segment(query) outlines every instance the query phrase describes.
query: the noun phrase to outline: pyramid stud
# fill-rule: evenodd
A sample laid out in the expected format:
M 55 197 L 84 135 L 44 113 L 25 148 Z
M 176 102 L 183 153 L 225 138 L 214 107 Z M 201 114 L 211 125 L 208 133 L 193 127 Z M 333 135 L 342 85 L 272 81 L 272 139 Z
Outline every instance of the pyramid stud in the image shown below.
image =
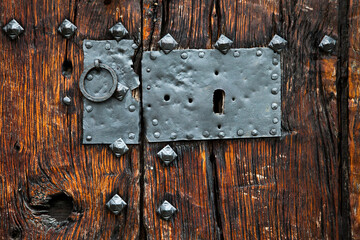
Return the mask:
M 221 35 L 220 37 L 215 44 L 215 48 L 216 48 L 221 52 L 224 54 L 228 54 L 226 53 L 228 52 L 230 48 L 233 43 L 233 41 L 228 38 L 224 35 Z
M 128 33 L 127 29 L 124 26 L 124 25 L 120 22 L 116 24 L 111 28 L 109 30 L 110 32 L 117 41 L 119 41 L 125 37 Z
M 270 43 L 269 42 L 269 47 L 274 50 L 274 51 L 279 53 L 286 47 L 287 43 L 287 41 L 278 35 L 275 35 L 272 39 Z
M 172 50 L 178 46 L 178 44 L 173 37 L 169 34 L 168 34 L 162 38 L 158 43 L 160 47 L 164 52 L 166 54 L 170 53 Z
M 328 53 L 330 53 L 335 49 L 336 43 L 337 41 L 329 36 L 327 35 L 326 34 L 319 45 L 320 48 L 324 51 Z
M 115 194 L 106 204 L 106 205 L 110 211 L 117 215 L 127 206 L 127 203 L 117 194 Z
M 129 88 L 124 85 L 120 83 L 118 83 L 117 88 L 115 91 L 114 96 L 120 101 L 122 101 L 124 98 L 129 89 Z
M 168 166 L 169 164 L 177 158 L 177 155 L 173 149 L 168 145 L 167 144 L 162 150 L 157 153 L 158 157 L 160 157 L 164 163 L 164 164 Z
M 66 19 L 61 23 L 61 24 L 58 29 L 59 33 L 64 37 L 68 39 L 72 37 L 77 29 L 77 28 L 73 23 Z
M 9 38 L 13 40 L 17 38 L 18 36 L 24 32 L 24 30 L 22 26 L 14 19 L 10 21 L 3 29 Z
M 129 149 L 125 143 L 120 137 L 119 139 L 117 139 L 114 143 L 113 142 L 110 146 L 111 149 L 116 156 L 116 157 L 120 157 L 128 151 Z
M 165 200 L 157 210 L 157 212 L 161 217 L 163 219 L 167 221 L 170 220 L 177 210 L 174 206 L 167 201 Z

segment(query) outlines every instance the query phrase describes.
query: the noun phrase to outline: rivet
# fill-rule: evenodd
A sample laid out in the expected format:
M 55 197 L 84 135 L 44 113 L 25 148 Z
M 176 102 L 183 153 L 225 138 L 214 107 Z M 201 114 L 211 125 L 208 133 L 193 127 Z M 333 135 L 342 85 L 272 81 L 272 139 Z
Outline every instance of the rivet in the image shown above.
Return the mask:
M 134 105 L 130 105 L 129 107 L 129 111 L 132 112 L 133 112 L 137 109 L 136 108 Z
M 233 56 L 237 58 L 238 57 L 240 57 L 240 52 L 236 50 L 235 52 L 234 50 Z
M 244 134 L 244 130 L 240 129 L 237 131 L 237 135 L 239 136 L 243 136 Z
M 272 103 L 271 107 L 273 110 L 277 110 L 278 108 L 278 104 L 276 103 Z
M 277 80 L 278 78 L 278 74 L 274 73 L 273 75 L 272 73 L 271 79 L 273 80 Z
M 203 134 L 204 137 L 208 138 L 210 135 L 211 134 L 207 131 L 204 131 Z
M 257 50 L 256 55 L 257 56 L 261 56 L 262 55 L 262 51 L 261 50 Z
M 177 134 L 173 132 L 173 134 L 172 132 L 170 138 L 172 139 L 176 139 L 177 138 Z
M 135 139 L 135 134 L 133 133 L 129 133 L 129 139 Z
M 221 132 L 220 131 L 218 135 L 220 138 L 224 138 L 225 137 L 225 133 L 222 131 Z
M 204 58 L 205 54 L 205 52 L 201 51 L 200 53 L 199 51 L 199 56 L 200 58 Z
M 187 59 L 188 58 L 188 54 L 186 53 L 182 53 L 181 56 L 182 59 Z
M 110 50 L 111 47 L 110 44 L 106 44 L 105 47 L 106 50 Z
M 91 112 L 93 109 L 93 107 L 89 105 L 87 106 L 85 107 L 87 108 L 85 108 L 87 112 Z
M 155 126 L 159 125 L 158 124 L 158 120 L 157 119 L 153 119 L 152 121 L 152 125 Z
M 152 71 L 150 70 L 152 69 L 148 68 L 146 70 L 148 73 Z
M 138 47 L 138 45 L 134 43 L 133 45 L 132 43 L 132 47 L 135 51 Z
M 71 103 L 71 99 L 67 96 L 65 96 L 62 101 L 64 101 L 62 102 L 66 105 L 70 105 Z
M 251 131 L 251 134 L 254 136 L 256 136 L 260 133 L 255 129 Z
M 188 139 L 193 139 L 194 137 L 194 135 L 192 134 L 187 134 L 186 137 Z
M 147 87 L 147 90 L 150 90 L 151 88 L 151 86 L 149 84 Z
M 90 135 L 86 137 L 87 142 L 88 141 L 92 141 L 92 135 L 91 137 Z
M 85 44 L 85 45 L 87 49 L 91 49 L 93 46 L 93 44 L 89 41 L 88 40 Z
M 278 118 L 274 118 L 273 121 L 274 124 L 277 124 L 279 122 Z
M 154 135 L 155 138 L 159 138 L 160 137 L 160 133 L 159 132 L 155 132 Z
M 87 80 L 91 81 L 93 79 L 93 75 L 89 74 L 88 74 L 86 78 L 87 78 Z
M 156 60 L 157 58 L 155 54 L 156 53 L 151 52 L 150 55 L 150 59 L 152 60 Z
M 273 62 L 272 60 L 273 65 L 278 65 L 279 61 L 277 58 L 273 58 Z
M 271 91 L 272 94 L 276 95 L 278 92 L 278 88 L 272 88 Z
M 276 135 L 277 131 L 276 129 L 271 129 L 269 133 L 272 135 Z

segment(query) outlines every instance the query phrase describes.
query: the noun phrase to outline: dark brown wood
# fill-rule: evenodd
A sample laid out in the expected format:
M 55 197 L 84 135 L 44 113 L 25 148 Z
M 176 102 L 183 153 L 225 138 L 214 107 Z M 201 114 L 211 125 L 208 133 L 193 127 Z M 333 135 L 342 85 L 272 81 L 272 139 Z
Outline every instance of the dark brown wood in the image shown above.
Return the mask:
M 126 156 L 119 159 L 114 156 L 108 146 L 85 146 L 81 144 L 82 122 L 82 99 L 78 86 L 78 80 L 83 68 L 82 42 L 84 38 L 99 39 L 110 39 L 106 30 L 121 19 L 134 39 L 139 40 L 141 28 L 141 7 L 139 1 L 124 0 L 100 1 L 57 1 L 53 0 L 31 1 L 23 0 L 14 2 L 9 0 L 0 1 L 1 22 L 2 26 L 13 18 L 17 19 L 25 29 L 25 34 L 15 41 L 10 41 L 2 31 L 0 37 L 1 50 L 0 57 L 1 98 L 0 143 L 1 148 L 0 179 L 0 239 L 135 239 L 139 236 L 140 170 L 139 146 L 134 146 Z M 127 208 L 120 216 L 115 216 L 106 209 L 105 204 L 117 192 L 128 204 Z M 63 39 L 56 29 L 66 17 L 78 27 L 76 35 L 69 40 Z M 62 65 L 65 60 L 71 62 L 72 72 L 68 63 L 65 69 L 71 75 L 65 78 L 62 74 Z M 71 106 L 65 106 L 61 100 L 66 95 L 72 98 Z

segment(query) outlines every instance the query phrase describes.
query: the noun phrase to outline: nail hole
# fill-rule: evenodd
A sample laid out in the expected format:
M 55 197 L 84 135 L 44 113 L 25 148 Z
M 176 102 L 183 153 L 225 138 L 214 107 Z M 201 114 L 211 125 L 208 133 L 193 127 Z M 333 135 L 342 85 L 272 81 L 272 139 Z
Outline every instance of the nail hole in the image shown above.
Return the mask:
M 151 104 L 148 104 L 148 108 L 151 108 Z
M 169 101 L 170 99 L 170 95 L 167 95 L 167 93 L 164 97 L 165 102 L 166 101 Z
M 222 114 L 224 113 L 225 101 L 224 103 L 225 96 L 225 92 L 221 89 L 216 89 L 213 96 L 213 109 L 214 113 L 218 114 Z
M 216 69 L 215 74 L 215 75 L 219 75 L 219 73 Z
M 14 148 L 18 153 L 21 149 L 21 147 L 19 143 L 20 142 L 16 142 L 14 145 Z
M 235 101 L 235 97 L 234 98 L 233 96 L 232 101 Z
M 222 129 L 220 128 L 222 127 L 219 123 L 218 128 L 218 129 Z
M 104 5 L 109 5 L 111 2 L 111 0 L 104 0 Z
M 189 103 L 192 103 L 194 101 L 192 100 L 194 99 L 190 98 L 188 99 Z
M 73 68 L 72 63 L 71 61 L 67 60 L 65 60 L 62 65 L 62 75 L 67 78 L 70 78 L 72 73 Z

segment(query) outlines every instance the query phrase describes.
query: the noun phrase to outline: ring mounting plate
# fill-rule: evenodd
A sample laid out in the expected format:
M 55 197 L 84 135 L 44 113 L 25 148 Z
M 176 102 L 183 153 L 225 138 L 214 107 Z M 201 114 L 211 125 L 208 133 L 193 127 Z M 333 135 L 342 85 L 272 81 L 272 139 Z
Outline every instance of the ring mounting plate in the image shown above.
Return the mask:
M 227 139 L 269 137 L 281 137 L 281 80 L 280 55 L 268 48 L 252 48 L 250 49 L 230 49 L 226 55 L 217 50 L 174 50 L 167 54 L 160 51 L 144 52 L 142 61 L 143 97 L 143 108 L 145 120 L 146 135 L 149 142 L 156 142 L 188 140 Z

